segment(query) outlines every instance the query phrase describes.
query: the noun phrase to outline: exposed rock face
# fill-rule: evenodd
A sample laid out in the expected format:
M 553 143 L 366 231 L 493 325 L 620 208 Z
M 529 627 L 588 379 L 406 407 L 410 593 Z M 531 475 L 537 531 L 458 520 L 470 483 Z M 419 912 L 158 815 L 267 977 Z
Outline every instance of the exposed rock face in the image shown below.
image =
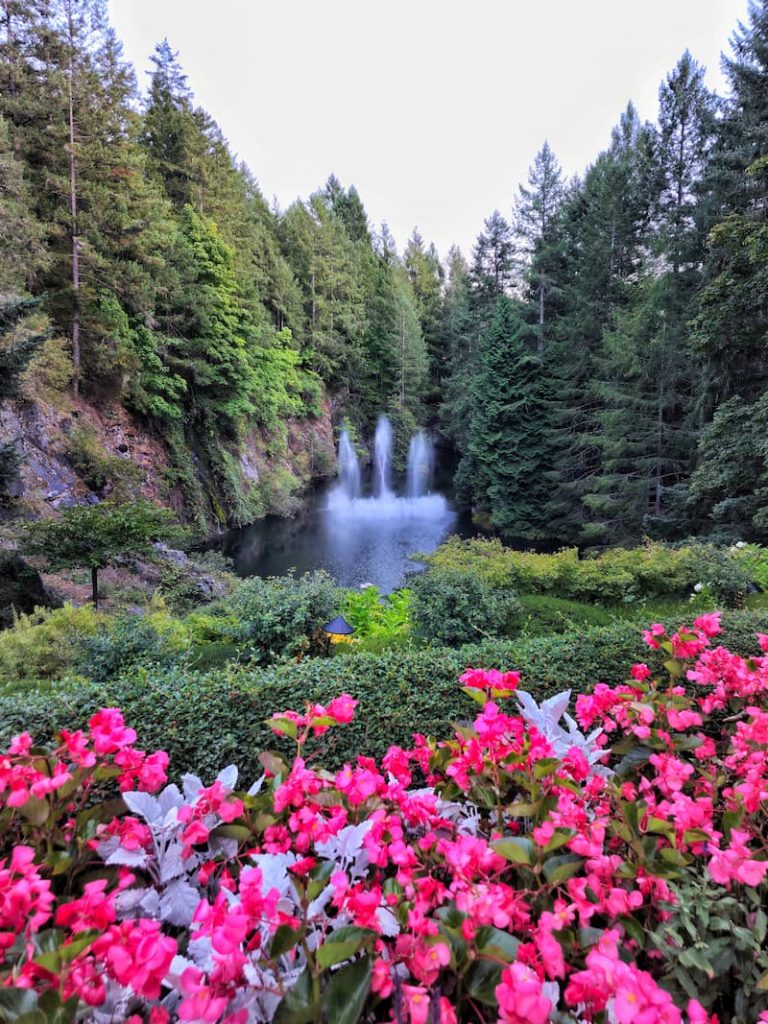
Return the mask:
M 124 460 L 132 465 L 136 494 L 174 508 L 183 519 L 185 510 L 180 490 L 171 482 L 175 477 L 165 442 L 115 401 L 97 407 L 78 399 L 57 408 L 42 401 L 27 402 L 12 400 L 0 405 L 0 444 L 16 441 L 22 457 L 18 480 L 12 485 L 11 496 L 21 499 L 34 517 L 49 514 L 50 510 L 90 501 L 95 502 L 110 495 L 110 486 L 94 495 L 69 458 L 72 433 L 84 425 L 93 431 L 99 452 L 107 458 Z M 243 495 L 258 487 L 263 512 L 289 513 L 292 509 L 281 499 L 284 494 L 293 497 L 314 479 L 332 474 L 334 466 L 334 447 L 330 405 L 326 401 L 321 418 L 286 421 L 287 443 L 279 456 L 271 452 L 270 439 L 256 429 L 246 438 L 238 455 Z M 207 485 L 205 467 L 199 466 L 200 479 Z
M 11 626 L 15 613 L 31 613 L 37 607 L 54 607 L 60 604 L 46 588 L 39 573 L 14 551 L 0 551 L 0 629 Z

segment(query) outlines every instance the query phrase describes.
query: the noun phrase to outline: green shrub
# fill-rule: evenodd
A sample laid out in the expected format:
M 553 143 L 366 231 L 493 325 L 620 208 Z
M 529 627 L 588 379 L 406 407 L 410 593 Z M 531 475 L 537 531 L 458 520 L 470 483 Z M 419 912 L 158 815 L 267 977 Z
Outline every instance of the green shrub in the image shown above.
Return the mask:
M 520 605 L 512 590 L 490 583 L 487 579 L 455 569 L 431 568 L 426 572 L 415 575 L 411 583 L 412 595 L 411 613 L 414 636 L 430 642 L 454 646 L 482 637 L 507 636 L 514 632 L 520 616 Z
M 54 610 L 38 609 L 31 613 L 18 615 L 10 628 L 0 632 L 0 683 L 13 684 L 31 680 L 56 678 L 70 669 L 73 663 L 77 646 L 83 639 L 96 633 L 101 622 L 107 620 L 90 606 L 76 607 L 66 603 L 63 607 Z
M 375 639 L 382 644 L 396 641 L 410 630 L 412 594 L 408 588 L 400 589 L 382 597 L 377 586 L 368 585 L 356 590 L 346 590 L 342 607 L 342 614 L 354 629 L 356 640 Z
M 580 558 L 577 549 L 565 549 L 554 554 L 515 551 L 502 545 L 500 541 L 479 538 L 467 541 L 452 538 L 433 553 L 423 559 L 432 570 L 451 570 L 481 578 L 492 586 L 511 588 L 518 593 L 549 594 L 561 598 L 606 604 L 622 601 L 628 603 L 663 597 L 688 597 L 696 583 L 708 584 L 719 602 L 734 606 L 739 606 L 750 587 L 751 572 L 732 550 L 710 544 L 692 543 L 677 547 L 653 543 L 630 549 L 618 548 Z
M 281 743 L 263 723 L 275 710 L 303 707 L 305 700 L 326 703 L 344 690 L 361 701 L 354 723 L 317 740 L 315 750 L 324 750 L 323 760 L 330 768 L 354 759 L 360 751 L 380 757 L 391 744 L 407 744 L 414 732 L 445 736 L 450 724 L 471 714 L 457 678 L 467 665 L 518 669 L 523 674 L 522 686 L 540 699 L 568 687 L 581 693 L 600 680 L 612 685 L 624 680 L 628 665 L 639 659 L 652 663 L 657 656 L 643 644 L 638 624 L 617 622 L 609 626 L 588 628 L 545 638 L 486 641 L 459 649 L 432 648 L 330 659 L 319 658 L 257 670 L 232 664 L 203 673 L 178 667 L 141 669 L 120 679 L 99 683 L 77 680 L 0 695 L 0 746 L 25 728 L 43 742 L 59 728 L 80 726 L 99 706 L 120 706 L 148 749 L 161 747 L 170 753 L 172 774 L 193 770 L 210 780 L 223 765 L 235 761 L 242 769 L 241 780 L 247 785 L 262 772 L 257 756 L 263 750 Z M 729 612 L 723 616 L 722 644 L 746 656 L 760 651 L 754 634 L 768 630 L 768 614 Z
M 216 639 L 234 644 L 245 656 L 263 665 L 279 656 L 294 656 L 311 652 L 317 645 L 319 627 L 338 614 L 343 600 L 343 593 L 327 573 L 318 571 L 298 576 L 293 575 L 265 578 L 254 577 L 244 581 L 227 597 L 210 605 L 207 610 L 207 619 L 221 617 L 221 627 Z
M 597 626 L 610 624 L 616 616 L 614 610 L 597 605 L 580 602 L 544 594 L 520 594 L 519 599 L 522 610 L 520 633 L 525 636 L 539 636 L 560 633 L 582 626 Z
M 189 635 L 184 623 L 171 617 L 162 605 L 155 605 L 148 614 L 138 615 L 123 614 L 101 622 L 96 632 L 76 638 L 73 643 L 72 669 L 75 673 L 96 681 L 107 681 L 139 666 L 164 665 L 180 659 L 191 647 Z

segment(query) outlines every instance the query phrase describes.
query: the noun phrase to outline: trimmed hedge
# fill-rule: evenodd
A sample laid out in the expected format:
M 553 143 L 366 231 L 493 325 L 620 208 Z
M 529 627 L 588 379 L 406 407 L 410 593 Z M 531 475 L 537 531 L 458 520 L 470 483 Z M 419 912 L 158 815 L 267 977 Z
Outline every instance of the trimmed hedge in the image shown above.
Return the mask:
M 454 721 L 472 718 L 475 708 L 458 687 L 457 677 L 468 664 L 520 670 L 524 687 L 540 699 L 568 687 L 583 693 L 599 680 L 613 685 L 626 679 L 632 661 L 650 661 L 654 653 L 643 644 L 638 624 L 622 622 L 544 638 L 490 641 L 456 650 L 437 648 L 344 658 L 316 659 L 254 671 L 234 666 L 203 673 L 174 669 L 150 669 L 104 684 L 70 680 L 41 689 L 0 695 L 0 747 L 4 747 L 12 735 L 26 729 L 38 741 L 48 740 L 60 727 L 80 727 L 98 706 L 120 706 L 147 749 L 163 748 L 171 755 L 171 775 L 193 770 L 210 780 L 223 765 L 233 762 L 241 769 L 241 783 L 248 784 L 262 772 L 257 758 L 262 749 L 290 748 L 263 724 L 272 711 L 301 707 L 306 700 L 325 703 L 344 690 L 361 700 L 355 722 L 318 740 L 324 763 L 335 767 L 363 752 L 378 757 L 392 744 L 407 744 L 415 731 L 444 737 Z M 768 613 L 725 612 L 722 644 L 743 655 L 758 653 L 755 633 L 768 631 Z

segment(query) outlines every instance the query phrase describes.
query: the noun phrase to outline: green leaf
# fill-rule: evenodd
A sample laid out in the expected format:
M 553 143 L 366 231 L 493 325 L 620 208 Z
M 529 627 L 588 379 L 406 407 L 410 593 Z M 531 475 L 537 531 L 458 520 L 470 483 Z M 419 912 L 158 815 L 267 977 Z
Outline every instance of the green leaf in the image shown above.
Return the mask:
M 467 976 L 466 992 L 474 999 L 486 1005 L 495 1006 L 496 1002 L 495 990 L 500 982 L 502 965 L 491 960 L 485 959 L 480 959 L 473 966 Z
M 556 829 L 551 840 L 544 848 L 543 853 L 551 853 L 562 847 L 574 837 L 577 832 L 573 829 Z
M 317 949 L 316 956 L 318 965 L 323 968 L 327 968 L 350 958 L 361 948 L 366 940 L 376 937 L 376 933 L 369 929 L 353 926 L 344 926 L 330 933 L 323 944 Z
M 31 796 L 24 804 L 19 807 L 20 813 L 33 825 L 39 827 L 43 825 L 47 821 L 49 814 L 49 803 L 44 799 L 38 799 Z
M 532 865 L 534 861 L 534 857 L 533 853 L 534 849 L 532 841 L 523 837 L 513 837 L 495 841 L 491 843 L 493 850 L 512 863 Z
M 243 842 L 250 838 L 253 834 L 250 828 L 244 825 L 233 824 L 222 824 L 210 833 L 215 837 L 232 838 L 238 840 L 238 842 Z
M 520 941 L 509 933 L 491 926 L 483 926 L 476 932 L 475 943 L 479 954 L 497 960 L 501 959 L 509 963 L 516 958 Z
M 557 770 L 561 763 L 558 758 L 549 757 L 551 758 L 543 758 L 535 762 L 533 773 L 535 779 L 540 779 L 552 774 Z
M 555 885 L 563 882 L 577 874 L 581 868 L 584 862 L 580 856 L 573 854 L 565 854 L 555 857 L 551 857 L 546 860 L 543 865 L 543 872 L 547 880 L 550 884 Z
M 768 991 L 768 971 L 765 971 L 760 977 L 756 983 L 755 987 L 759 991 Z
M 333 974 L 327 988 L 323 1002 L 323 1007 L 327 1020 L 336 1024 L 355 1024 L 360 1020 L 370 988 L 372 969 L 372 961 L 368 955 L 341 968 Z
M 275 731 L 286 736 L 293 739 L 297 738 L 298 733 L 297 724 L 290 719 L 282 718 L 271 718 L 266 720 L 266 724 Z
M 59 953 L 63 962 L 66 963 L 72 960 L 87 948 L 99 937 L 100 933 L 96 930 L 89 930 L 89 931 L 78 934 L 77 938 L 59 948 Z
M 483 706 L 486 704 L 488 698 L 484 690 L 479 690 L 476 688 L 466 686 L 462 686 L 461 690 L 473 700 Z
M 270 948 L 270 954 L 272 958 L 276 958 L 282 955 L 294 947 L 300 939 L 301 935 L 301 929 L 295 929 L 285 924 L 278 927 L 273 936 Z
M 0 1019 L 11 1024 L 16 1024 L 24 1014 L 33 1014 L 37 1009 L 38 998 L 35 992 L 29 989 L 10 988 L 0 987 Z
M 274 1018 L 274 1024 L 308 1024 L 317 1019 L 320 1008 L 319 1001 L 313 1001 L 312 990 L 312 980 L 309 968 L 305 967 L 293 988 L 287 993 L 278 1006 Z

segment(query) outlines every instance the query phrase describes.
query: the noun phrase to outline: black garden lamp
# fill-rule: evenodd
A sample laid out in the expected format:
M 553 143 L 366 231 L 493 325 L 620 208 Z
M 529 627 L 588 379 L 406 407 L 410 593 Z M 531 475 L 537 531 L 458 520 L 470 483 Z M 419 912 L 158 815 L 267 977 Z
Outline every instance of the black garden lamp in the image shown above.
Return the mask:
M 338 616 L 321 627 L 322 631 L 331 637 L 342 636 L 350 636 L 355 632 L 354 628 L 349 624 L 343 616 Z

